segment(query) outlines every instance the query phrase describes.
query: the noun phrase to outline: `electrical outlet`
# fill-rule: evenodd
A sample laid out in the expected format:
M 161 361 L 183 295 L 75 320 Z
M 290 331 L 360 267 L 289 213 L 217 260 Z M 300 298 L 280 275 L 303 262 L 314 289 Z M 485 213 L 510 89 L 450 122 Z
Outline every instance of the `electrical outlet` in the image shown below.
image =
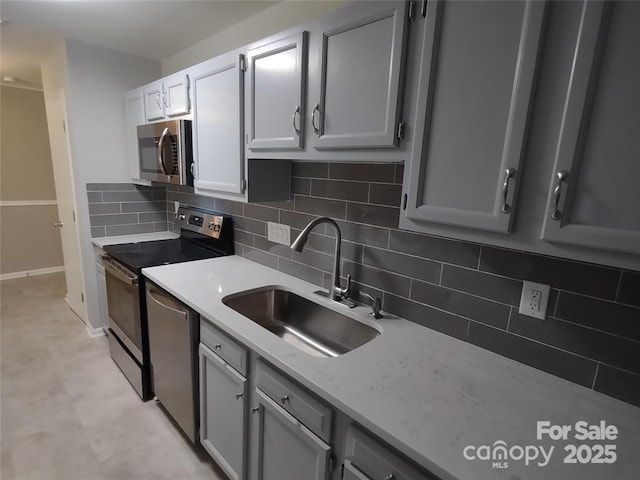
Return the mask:
M 272 222 L 268 222 L 268 240 L 273 242 L 278 243 L 289 246 L 290 244 L 290 226 L 285 224 L 281 224 Z
M 527 281 L 524 280 L 519 309 L 519 313 L 525 315 L 540 319 L 545 319 L 548 305 L 550 286 Z

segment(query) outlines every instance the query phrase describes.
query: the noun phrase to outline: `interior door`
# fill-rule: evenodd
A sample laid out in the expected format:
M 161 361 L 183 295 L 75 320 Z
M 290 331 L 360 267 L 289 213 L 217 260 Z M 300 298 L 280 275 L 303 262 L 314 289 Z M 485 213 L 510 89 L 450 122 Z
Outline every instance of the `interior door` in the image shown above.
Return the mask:
M 82 258 L 80 253 L 78 225 L 75 219 L 76 202 L 67 124 L 64 91 L 60 89 L 57 94 L 45 101 L 54 177 L 58 206 L 59 224 L 60 228 L 67 289 L 66 300 L 72 310 L 86 323 L 87 319 L 86 305 L 84 301 L 84 279 L 82 273 Z

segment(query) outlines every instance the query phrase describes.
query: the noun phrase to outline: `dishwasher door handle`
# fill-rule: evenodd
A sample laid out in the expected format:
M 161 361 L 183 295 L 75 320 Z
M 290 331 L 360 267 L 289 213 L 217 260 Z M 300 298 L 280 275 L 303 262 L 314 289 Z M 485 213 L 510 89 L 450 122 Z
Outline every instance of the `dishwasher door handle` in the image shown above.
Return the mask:
M 157 297 L 158 292 L 155 292 L 150 289 L 147 290 L 148 295 L 154 302 L 162 307 L 186 319 L 188 318 L 188 312 L 174 308 L 166 304 L 162 299 Z M 164 298 L 166 297 L 161 297 Z

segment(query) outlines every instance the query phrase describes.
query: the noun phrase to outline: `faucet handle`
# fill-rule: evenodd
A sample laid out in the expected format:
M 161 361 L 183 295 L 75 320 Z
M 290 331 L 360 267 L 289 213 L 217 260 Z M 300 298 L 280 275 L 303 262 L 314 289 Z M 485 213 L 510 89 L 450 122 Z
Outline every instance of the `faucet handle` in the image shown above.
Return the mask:
M 346 278 L 346 286 L 343 290 L 343 298 L 349 298 L 351 293 L 351 274 L 348 274 Z
M 374 297 L 366 292 L 360 291 L 360 295 L 364 296 L 372 301 L 372 312 L 369 313 L 369 316 L 374 317 L 372 318 L 379 319 L 384 317 L 381 313 L 382 305 L 382 300 L 378 297 Z

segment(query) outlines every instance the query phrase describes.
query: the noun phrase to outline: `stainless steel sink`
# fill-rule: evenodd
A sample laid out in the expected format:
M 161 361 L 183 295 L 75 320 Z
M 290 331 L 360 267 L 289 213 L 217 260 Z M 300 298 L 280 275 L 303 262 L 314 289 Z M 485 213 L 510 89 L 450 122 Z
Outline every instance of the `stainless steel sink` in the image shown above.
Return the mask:
M 375 338 L 380 333 L 375 328 L 332 310 L 289 291 L 276 288 L 262 288 L 228 296 L 222 299 L 224 304 L 273 333 L 292 345 L 309 354 L 323 358 L 335 357 L 353 350 Z

